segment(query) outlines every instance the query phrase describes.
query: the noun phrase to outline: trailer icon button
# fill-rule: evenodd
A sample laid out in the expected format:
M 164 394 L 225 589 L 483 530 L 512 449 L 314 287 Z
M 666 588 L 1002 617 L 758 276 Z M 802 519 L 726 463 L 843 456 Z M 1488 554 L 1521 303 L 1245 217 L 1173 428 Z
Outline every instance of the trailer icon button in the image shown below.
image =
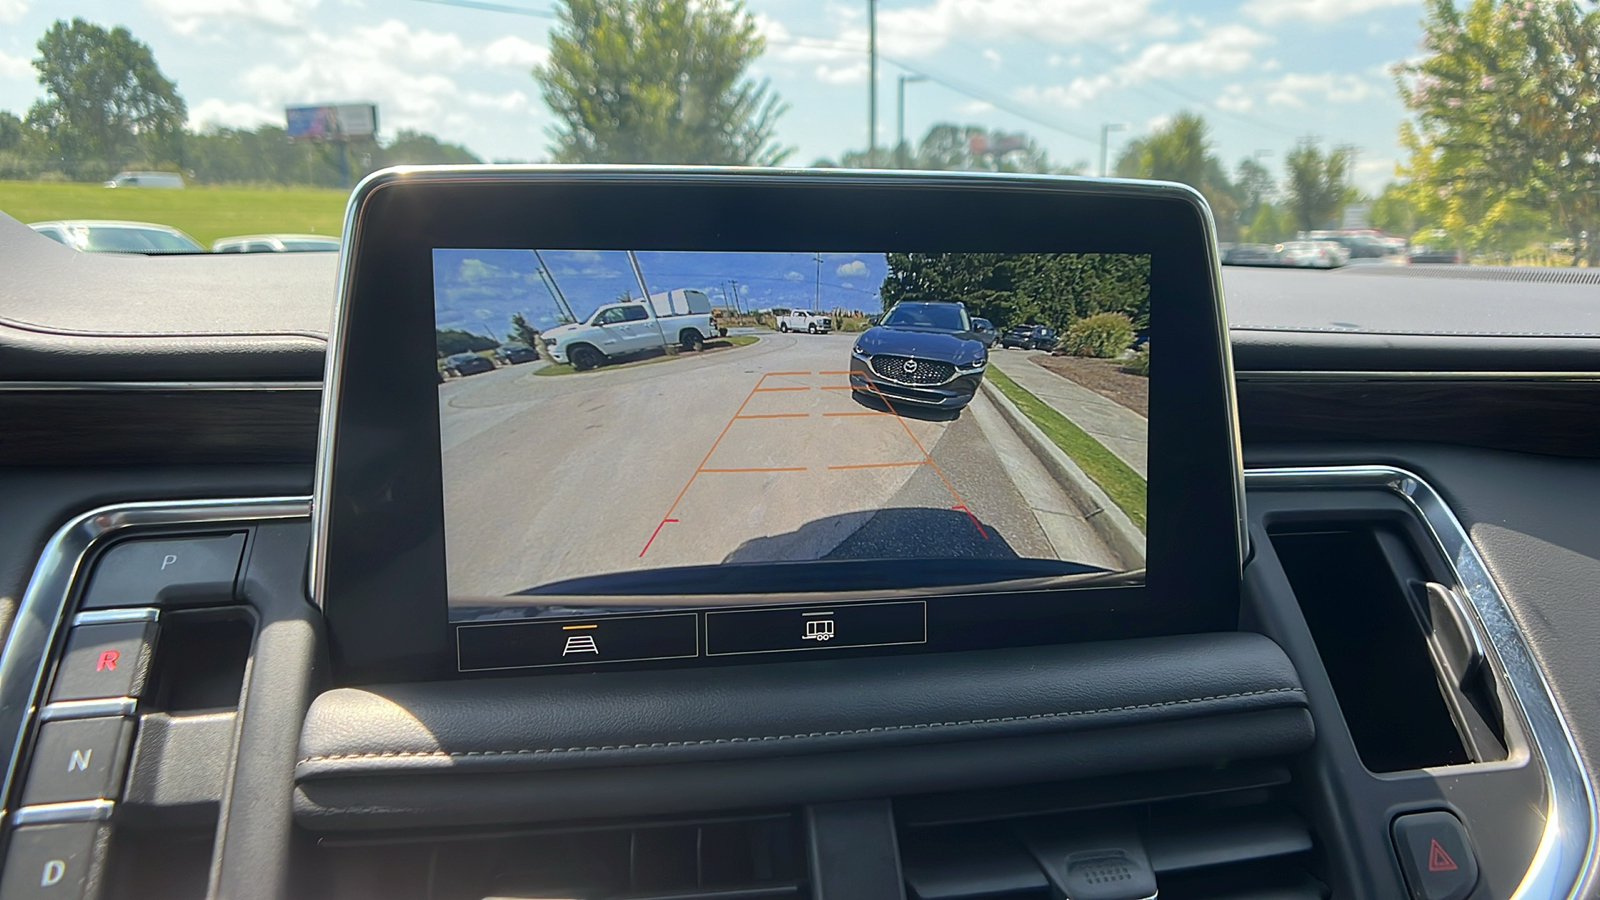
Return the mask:
M 805 613 L 803 640 L 827 641 L 833 639 L 835 632 L 835 624 L 831 612 Z M 812 618 L 825 615 L 829 618 Z

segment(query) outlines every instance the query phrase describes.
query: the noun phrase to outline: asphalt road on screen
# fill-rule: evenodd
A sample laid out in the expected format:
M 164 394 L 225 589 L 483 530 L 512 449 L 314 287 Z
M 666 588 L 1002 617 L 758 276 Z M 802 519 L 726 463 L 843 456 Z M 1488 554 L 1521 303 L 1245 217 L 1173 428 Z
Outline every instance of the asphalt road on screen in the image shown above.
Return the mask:
M 685 565 L 835 558 L 1011 557 L 1057 558 L 1111 567 L 1116 559 L 1051 485 L 981 394 L 959 417 L 920 415 L 897 404 L 899 416 L 854 400 L 846 374 L 853 335 L 768 334 L 752 346 L 685 355 L 653 364 L 550 377 L 523 366 L 447 381 L 440 389 L 448 569 L 452 597 L 494 597 L 578 576 Z

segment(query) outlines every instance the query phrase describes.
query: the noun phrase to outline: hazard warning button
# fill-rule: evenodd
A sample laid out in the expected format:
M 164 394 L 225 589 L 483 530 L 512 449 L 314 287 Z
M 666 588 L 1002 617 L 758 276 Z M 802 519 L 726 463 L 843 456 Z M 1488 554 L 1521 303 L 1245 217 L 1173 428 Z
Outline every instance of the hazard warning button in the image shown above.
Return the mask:
M 1478 881 L 1478 867 L 1463 826 L 1451 813 L 1439 811 L 1402 815 L 1393 822 L 1393 838 L 1400 863 L 1414 900 L 1464 900 L 1472 891 Z

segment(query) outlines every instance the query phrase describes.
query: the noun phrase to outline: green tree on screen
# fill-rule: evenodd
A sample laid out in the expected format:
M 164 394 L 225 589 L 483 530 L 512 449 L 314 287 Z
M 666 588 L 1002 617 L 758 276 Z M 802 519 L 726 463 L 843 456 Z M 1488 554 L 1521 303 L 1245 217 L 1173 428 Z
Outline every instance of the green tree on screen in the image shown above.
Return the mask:
M 519 342 L 536 349 L 540 346 L 540 332 L 530 324 L 521 312 L 512 313 L 510 320 L 511 330 L 507 335 L 508 339 L 514 342 Z
M 1473 0 L 1462 7 L 1451 0 L 1427 0 L 1424 22 L 1423 57 L 1396 70 L 1400 94 L 1416 120 L 1402 125 L 1401 138 L 1411 156 L 1401 171 L 1411 182 L 1407 196 L 1422 218 L 1443 228 L 1457 244 L 1470 250 L 1515 249 L 1552 228 L 1565 235 L 1576 249 L 1571 261 L 1600 265 L 1600 165 L 1600 9 L 1563 0 Z
M 474 352 L 494 349 L 500 344 L 492 337 L 460 329 L 436 329 L 436 349 L 439 356 L 444 357 L 463 352 Z
M 739 2 L 728 4 L 698 0 L 565 0 L 559 7 L 559 25 L 551 32 L 549 62 L 533 71 L 556 118 L 551 149 L 555 162 L 762 165 L 777 165 L 793 151 L 776 143 L 774 126 L 786 107 L 765 81 L 756 83 L 745 73 L 766 47 L 753 18 Z
M 45 135 L 51 152 L 69 173 L 91 176 L 110 173 L 133 161 L 156 164 L 177 161 L 187 110 L 174 82 L 162 75 L 148 46 L 121 26 L 109 30 L 79 18 L 55 22 L 36 45 L 40 55 L 32 61 L 46 96 L 29 110 L 27 122 Z
M 1144 255 L 1110 254 L 889 253 L 887 259 L 889 270 L 879 291 L 885 310 L 902 301 L 963 301 L 971 315 L 986 318 L 1001 328 L 1024 323 L 1046 324 L 1062 332 L 1074 322 L 1097 313 L 1114 312 L 1127 316 L 1138 329 L 1148 326 L 1150 258 Z
M 1351 151 L 1344 147 L 1332 148 L 1324 153 L 1316 139 L 1306 138 L 1298 142 L 1285 156 L 1286 178 L 1285 191 L 1286 203 L 1298 229 L 1308 230 L 1337 226 L 1339 217 L 1353 192 L 1349 180 L 1352 160 Z

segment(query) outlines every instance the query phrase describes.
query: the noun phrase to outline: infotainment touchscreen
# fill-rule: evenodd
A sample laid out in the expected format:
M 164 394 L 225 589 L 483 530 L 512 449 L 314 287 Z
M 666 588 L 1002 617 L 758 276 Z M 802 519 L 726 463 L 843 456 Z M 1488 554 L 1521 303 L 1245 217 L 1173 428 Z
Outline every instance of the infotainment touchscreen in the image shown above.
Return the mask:
M 1184 186 L 993 174 L 557 167 L 391 169 L 368 178 L 351 197 L 328 370 L 308 585 L 328 628 L 334 677 L 342 683 L 774 664 L 854 656 L 962 652 L 1236 628 L 1244 546 L 1242 480 L 1214 236 L 1203 199 Z
M 451 617 L 457 621 L 549 614 L 549 595 L 734 595 L 740 605 L 782 602 L 796 592 L 859 590 L 864 583 L 892 589 L 1045 579 L 1054 584 L 1141 581 L 1145 564 L 1151 256 L 1107 253 L 735 252 L 439 248 L 432 251 L 445 556 Z M 798 623 L 803 638 L 829 642 L 835 616 Z M 579 661 L 597 637 L 574 630 Z

